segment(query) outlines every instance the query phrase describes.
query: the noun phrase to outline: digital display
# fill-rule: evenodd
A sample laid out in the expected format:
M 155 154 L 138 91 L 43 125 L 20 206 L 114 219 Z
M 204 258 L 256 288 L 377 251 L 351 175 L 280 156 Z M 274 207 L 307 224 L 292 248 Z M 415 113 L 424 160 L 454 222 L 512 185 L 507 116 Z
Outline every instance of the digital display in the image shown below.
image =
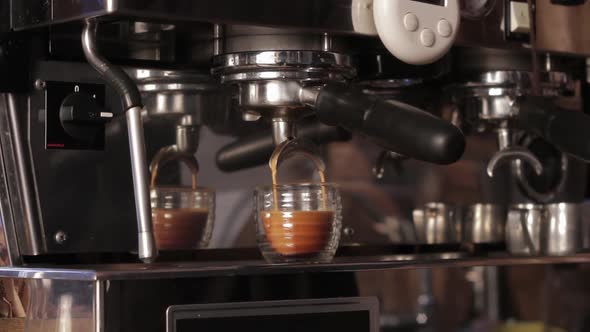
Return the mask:
M 238 331 L 275 332 L 279 331 L 292 332 L 315 332 L 338 331 L 373 332 L 379 332 L 379 311 L 377 297 L 353 297 L 352 298 L 312 299 L 224 303 L 173 305 L 167 309 L 166 332 L 231 331 Z
M 371 332 L 370 315 L 368 311 L 358 311 L 356 312 L 336 312 L 277 315 L 234 317 L 205 318 L 197 319 L 181 319 L 176 322 L 176 332 L 217 331 L 241 331 L 274 332 L 280 331 L 291 332 L 315 332 L 340 331 Z
M 440 6 L 445 6 L 446 2 L 446 0 L 412 0 L 414 1 L 428 4 Z

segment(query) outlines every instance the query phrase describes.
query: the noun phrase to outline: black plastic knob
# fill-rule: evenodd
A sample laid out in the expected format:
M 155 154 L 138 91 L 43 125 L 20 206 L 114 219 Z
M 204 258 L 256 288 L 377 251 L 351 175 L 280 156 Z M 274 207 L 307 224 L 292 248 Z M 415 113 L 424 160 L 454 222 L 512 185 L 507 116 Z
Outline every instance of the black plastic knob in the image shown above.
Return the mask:
M 94 142 L 104 136 L 105 123 L 112 119 L 113 114 L 104 110 L 99 106 L 94 98 L 88 94 L 83 92 L 76 92 L 67 96 L 62 102 L 59 115 L 62 126 L 65 132 L 73 138 L 85 142 Z

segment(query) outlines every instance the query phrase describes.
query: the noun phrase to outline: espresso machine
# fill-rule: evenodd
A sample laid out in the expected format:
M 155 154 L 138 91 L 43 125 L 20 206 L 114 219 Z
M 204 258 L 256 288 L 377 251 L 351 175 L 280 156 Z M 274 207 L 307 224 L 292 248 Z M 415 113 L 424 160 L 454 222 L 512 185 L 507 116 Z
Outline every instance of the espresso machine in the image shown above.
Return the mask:
M 0 1 L 0 282 L 0 304 L 21 315 L 23 331 L 84 331 L 103 332 L 133 330 L 182 332 L 201 328 L 267 330 L 290 326 L 295 331 L 457 330 L 460 324 L 440 308 L 453 307 L 453 294 L 435 290 L 442 280 L 451 280 L 458 296 L 474 293 L 476 308 L 500 320 L 499 305 L 510 302 L 512 266 L 574 266 L 580 277 L 590 249 L 590 232 L 581 206 L 587 196 L 590 116 L 584 113 L 588 95 L 586 74 L 590 46 L 583 34 L 590 5 L 584 1 L 528 0 L 306 0 L 290 3 L 274 0 L 80 1 Z M 276 177 L 259 200 L 286 200 L 286 206 L 323 209 L 308 197 L 331 198 L 335 210 L 330 233 L 306 219 L 299 231 L 294 222 L 277 230 L 259 220 L 260 210 L 244 221 L 234 216 L 251 214 L 251 204 L 232 204 L 244 196 L 249 203 L 253 186 L 268 183 L 280 164 L 291 173 L 309 175 L 305 165 L 282 163 L 297 153 L 309 159 L 322 178 L 317 191 L 298 189 L 296 199 L 277 190 Z M 163 248 L 159 239 L 154 191 L 159 188 L 196 192 L 204 182 L 215 201 L 207 210 L 210 221 L 198 246 Z M 256 248 L 263 230 L 271 246 L 299 247 L 312 248 L 328 234 L 333 251 L 328 259 L 310 262 L 305 254 L 277 264 Z M 240 230 L 239 238 L 228 248 L 208 243 L 212 232 L 222 239 L 230 226 Z M 400 315 L 390 312 L 403 300 L 396 280 L 405 280 L 418 299 L 408 299 Z M 202 196 L 178 199 L 162 194 L 156 199 L 166 204 L 195 204 Z M 25 299 L 7 295 L 21 282 L 26 285 Z M 395 286 L 377 287 L 376 279 L 387 284 L 392 274 Z M 186 238 L 194 229 L 177 227 Z

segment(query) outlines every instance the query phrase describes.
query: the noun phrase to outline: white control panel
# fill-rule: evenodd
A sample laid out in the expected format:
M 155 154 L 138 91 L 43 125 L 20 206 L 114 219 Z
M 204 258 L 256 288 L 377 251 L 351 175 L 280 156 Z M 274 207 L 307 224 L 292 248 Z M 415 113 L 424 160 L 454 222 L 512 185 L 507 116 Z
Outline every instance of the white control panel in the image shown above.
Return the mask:
M 373 13 L 376 30 L 385 47 L 397 58 L 409 64 L 421 65 L 431 63 L 439 59 L 446 54 L 454 42 L 460 23 L 460 15 L 459 0 L 373 0 Z

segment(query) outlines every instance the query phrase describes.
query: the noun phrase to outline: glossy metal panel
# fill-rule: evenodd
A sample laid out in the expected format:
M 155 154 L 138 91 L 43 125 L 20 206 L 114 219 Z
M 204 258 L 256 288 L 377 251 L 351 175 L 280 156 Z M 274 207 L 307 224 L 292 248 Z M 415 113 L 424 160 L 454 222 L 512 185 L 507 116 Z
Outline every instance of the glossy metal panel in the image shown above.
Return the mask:
M 81 331 L 96 332 L 94 329 L 96 325 L 95 321 L 96 317 L 94 308 L 95 292 L 95 283 L 88 281 L 54 280 L 32 280 L 26 282 L 26 287 L 29 291 L 29 295 L 27 300 L 26 321 L 24 331 L 31 332 L 48 332 Z
M 12 142 L 10 135 L 9 122 L 7 118 L 8 112 L 8 99 L 6 95 L 0 95 L 0 134 L 0 172 L 0 266 L 7 265 L 17 265 L 21 263 L 20 252 L 18 246 L 18 241 L 14 223 L 13 206 L 11 202 L 11 196 L 8 184 L 9 176 L 7 168 L 8 164 L 14 165 L 14 157 L 11 150 Z
M 28 142 L 25 138 L 28 134 L 28 127 L 26 123 L 29 117 L 26 111 L 28 107 L 26 95 L 6 94 L 8 105 L 6 119 L 10 127 L 7 134 L 3 137 L 6 141 L 6 168 L 9 187 L 15 227 L 20 251 L 24 255 L 26 251 L 30 254 L 39 254 L 45 246 L 45 240 L 42 234 L 37 212 L 38 207 L 34 194 L 34 176 L 31 170 L 30 152 L 27 150 Z M 9 163 L 10 158 L 14 161 Z
M 1 152 L 0 155 L 0 200 L 1 198 L 0 207 L 0 266 L 9 266 L 13 264 L 10 253 L 16 251 L 17 254 L 19 252 L 9 244 L 8 239 L 11 234 L 14 238 L 13 244 L 16 244 L 16 234 L 12 231 L 10 234 L 7 228 L 7 223 L 13 228 L 11 224 L 12 222 L 12 210 L 11 212 L 7 186 L 4 178 L 3 163 Z

